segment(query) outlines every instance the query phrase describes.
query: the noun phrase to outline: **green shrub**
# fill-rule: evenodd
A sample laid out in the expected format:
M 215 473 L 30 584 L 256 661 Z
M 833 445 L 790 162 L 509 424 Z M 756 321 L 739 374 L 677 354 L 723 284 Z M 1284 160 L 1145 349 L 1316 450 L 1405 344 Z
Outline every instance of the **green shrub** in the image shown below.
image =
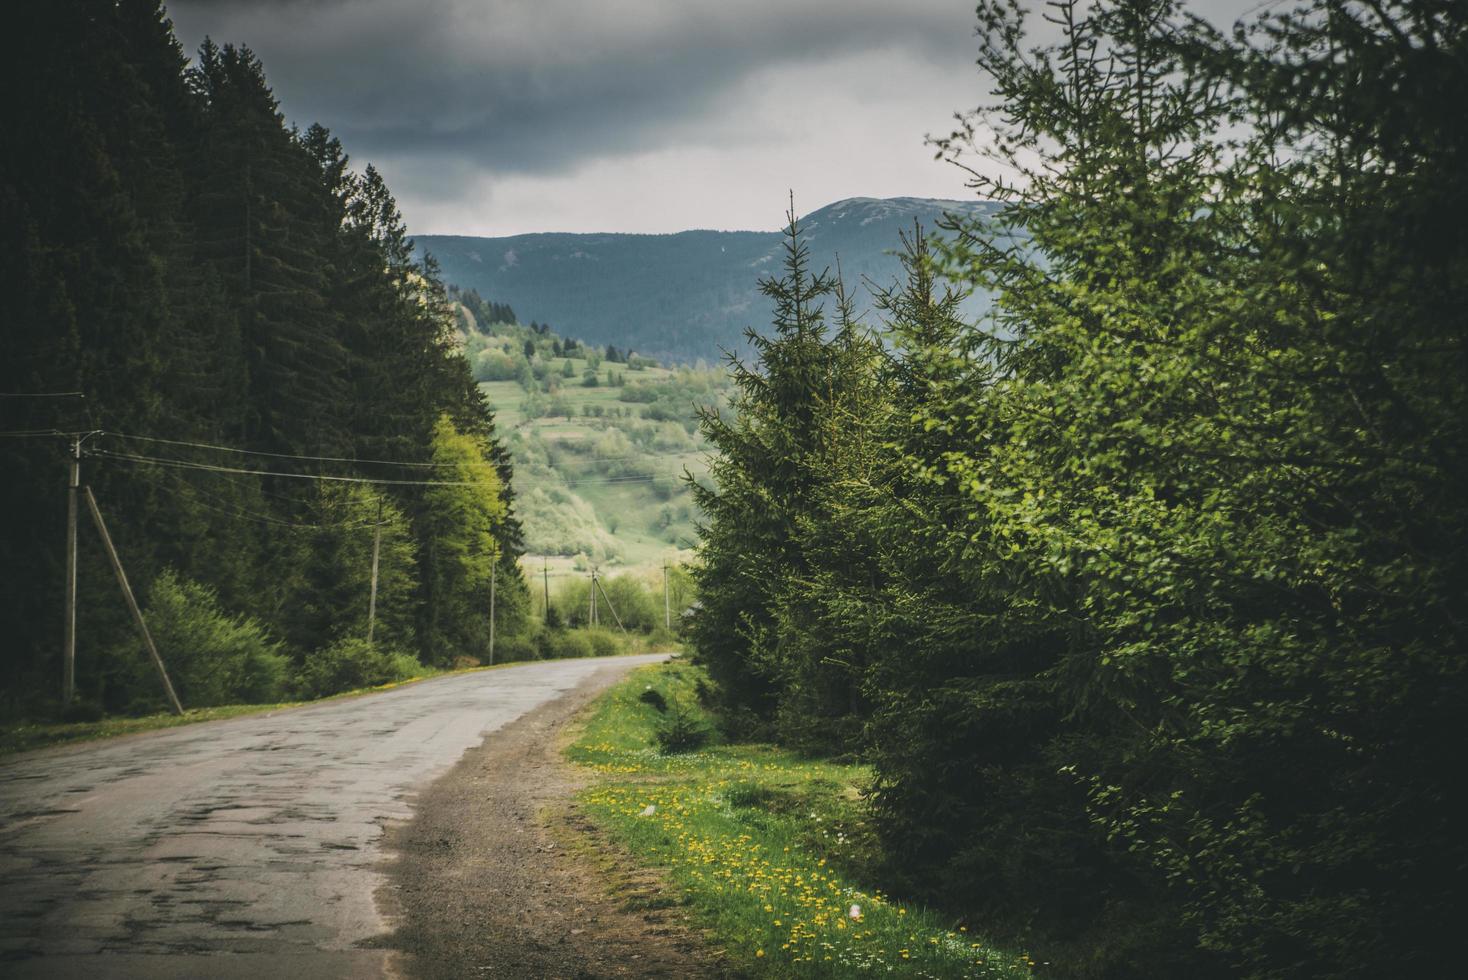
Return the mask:
M 590 631 L 589 638 L 593 656 L 612 656 L 621 652 L 622 646 L 617 636 L 606 630 L 596 629 Z
M 711 734 L 709 730 L 700 720 L 697 714 L 676 698 L 654 728 L 654 736 L 662 754 L 678 754 L 697 750 L 707 744 Z
M 581 658 L 593 656 L 593 649 L 591 641 L 583 630 L 567 630 L 547 634 L 547 656 L 556 659 Z
M 298 681 L 302 693 L 308 697 L 317 698 L 359 688 L 374 686 L 396 679 L 394 672 L 395 655 L 380 650 L 362 637 L 346 637 L 308 655 L 301 669 Z
M 661 585 L 654 586 L 635 575 L 624 574 L 602 579 L 601 583 L 623 625 L 630 631 L 650 631 L 662 623 Z
M 504 663 L 536 660 L 541 658 L 541 651 L 536 641 L 534 634 L 525 634 L 496 639 L 495 662 Z
M 60 708 L 60 721 L 65 722 L 95 722 L 101 720 L 105 713 L 102 705 L 92 700 L 79 698 Z
M 289 663 L 278 642 L 271 639 L 262 624 L 248 616 L 231 616 L 221 608 L 216 592 L 167 568 L 155 578 L 148 592 L 147 622 L 182 704 L 189 708 L 234 703 L 270 703 L 281 700 L 287 686 Z M 135 661 L 139 683 L 153 683 L 146 675 L 151 673 L 141 641 L 133 641 L 124 652 Z
M 479 381 L 504 381 L 517 379 L 526 368 L 526 362 L 502 350 L 486 350 L 475 358 L 473 367 L 475 379 Z
M 406 680 L 427 675 L 428 669 L 413 654 L 406 652 L 393 652 L 388 655 L 388 667 L 390 676 L 386 680 L 397 681 Z

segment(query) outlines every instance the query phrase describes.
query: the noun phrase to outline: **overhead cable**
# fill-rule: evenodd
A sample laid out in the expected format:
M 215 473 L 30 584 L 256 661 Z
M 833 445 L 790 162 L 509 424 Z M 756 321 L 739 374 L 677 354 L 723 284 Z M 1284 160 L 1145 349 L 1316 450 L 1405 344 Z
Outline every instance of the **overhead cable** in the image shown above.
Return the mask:
M 89 456 L 168 467 L 202 471 L 276 477 L 292 479 L 319 480 L 347 483 L 387 485 L 440 486 L 500 486 L 499 481 L 454 481 L 389 479 L 320 474 L 295 473 L 221 466 L 211 464 L 102 450 L 93 450 Z
M 0 392 L 0 398 L 57 398 L 68 397 L 85 398 L 84 394 L 79 391 L 69 391 L 65 392 Z

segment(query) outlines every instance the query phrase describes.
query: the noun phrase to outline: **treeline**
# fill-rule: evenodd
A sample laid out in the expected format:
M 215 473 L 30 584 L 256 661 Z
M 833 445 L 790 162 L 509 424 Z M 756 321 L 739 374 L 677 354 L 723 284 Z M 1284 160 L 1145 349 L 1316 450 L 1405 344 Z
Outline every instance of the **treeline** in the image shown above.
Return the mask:
M 461 290 L 457 285 L 450 283 L 447 288 L 450 298 L 458 301 L 474 317 L 479 329 L 489 332 L 488 328 L 494 324 L 519 325 L 518 317 L 510 305 L 486 300 L 482 298 L 476 290 L 470 289 Z M 549 324 L 540 324 L 532 321 L 530 328 L 532 332 L 543 334 L 549 330 Z
M 626 573 L 596 576 L 594 606 L 591 597 L 593 586 L 589 575 L 551 572 L 555 585 L 532 597 L 534 626 L 496 646 L 496 658 L 520 660 L 576 658 L 663 649 L 676 644 L 685 611 L 693 601 L 691 574 L 682 566 L 674 565 L 662 570 L 665 579 L 649 574 Z
M 988 0 L 979 5 L 980 62 L 994 98 L 943 146 L 1004 209 L 991 224 L 966 224 L 954 245 L 905 241 L 906 278 L 880 301 L 881 338 L 856 318 L 840 283 L 811 268 L 792 213 L 784 276 L 763 283 L 775 309 L 772 333 L 751 336 L 757 362 L 736 368 L 735 415 L 703 421 L 716 447 L 693 639 L 720 690 L 731 726 L 815 751 L 862 754 L 875 768 L 870 810 L 894 880 L 986 933 L 1027 945 L 1054 975 L 1089 978 L 1450 976 L 1462 903 L 1464 783 L 1456 773 L 1465 704 L 1464 599 L 1468 594 L 1468 181 L 1468 7 L 1447 2 L 1315 3 L 1224 37 L 1164 0 L 1049 4 L 1052 40 L 1032 51 L 1018 4 Z M 993 310 L 977 324 L 956 315 L 962 289 L 991 290 Z
M 0 165 L 0 313 L 5 333 L 0 369 L 0 491 L 5 710 L 31 714 L 60 695 L 68 470 L 71 437 L 82 440 L 81 480 L 94 491 L 186 706 L 320 693 L 486 656 L 492 578 L 500 637 L 525 628 L 529 600 L 516 563 L 522 535 L 512 511 L 511 470 L 488 407 L 454 341 L 454 318 L 432 265 L 417 261 L 392 195 L 374 168 L 354 172 L 340 143 L 323 127 L 287 127 L 258 60 L 247 48 L 205 43 L 190 65 L 156 0 L 60 0 L 13 10 L 3 43 L 7 137 Z M 155 709 L 161 696 L 84 508 L 80 536 L 77 689 L 84 702 L 113 711 Z M 368 643 L 372 579 L 378 588 Z
M 466 356 L 469 360 L 474 378 L 482 382 L 516 380 L 530 392 L 543 391 L 552 394 L 563 385 L 578 384 L 594 388 L 601 383 L 597 370 L 603 363 L 625 365 L 635 372 L 658 367 L 658 361 L 609 344 L 601 351 L 574 338 L 561 338 L 546 324 L 533 322 L 528 326 L 521 326 L 508 306 L 483 300 L 474 290 L 461 290 L 450 283 L 447 294 L 455 303 Z M 622 383 L 622 374 L 611 372 L 607 383 L 616 386 Z M 573 358 L 586 362 L 579 376 L 570 362 Z

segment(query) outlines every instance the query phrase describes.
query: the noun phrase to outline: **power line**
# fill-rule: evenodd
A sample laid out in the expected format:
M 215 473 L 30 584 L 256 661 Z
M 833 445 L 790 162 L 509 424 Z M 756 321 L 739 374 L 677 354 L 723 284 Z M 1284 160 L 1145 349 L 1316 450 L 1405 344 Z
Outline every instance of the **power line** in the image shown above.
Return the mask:
M 439 468 L 459 465 L 452 463 L 414 462 L 340 457 L 317 456 L 249 450 L 220 445 L 110 432 L 102 433 L 106 436 L 128 440 L 149 442 L 183 447 L 204 449 L 245 455 L 284 459 L 293 459 L 316 462 L 330 462 L 385 465 L 418 468 Z
M 88 452 L 89 456 L 120 461 L 207 472 L 313 480 L 317 479 L 335 482 L 382 485 L 429 486 L 494 486 L 500 484 L 484 481 L 410 480 L 319 474 L 296 473 L 225 466 L 191 461 L 98 449 Z M 643 483 L 679 478 L 680 474 L 673 472 L 654 474 L 633 474 L 617 476 L 590 477 L 540 484 L 540 488 L 553 489 L 560 487 L 603 486 Z M 511 483 L 518 490 L 525 489 L 528 483 L 523 474 Z M 536 489 L 536 484 L 531 484 L 528 489 Z
M 246 481 L 227 474 L 212 474 L 233 486 L 244 488 L 265 498 L 279 502 L 290 507 L 298 507 L 302 502 L 301 498 L 267 489 L 255 481 Z M 197 492 L 202 492 L 196 484 L 181 481 L 181 485 L 188 487 Z M 260 502 L 268 506 L 267 499 Z
M 176 475 L 177 483 L 174 488 L 160 487 L 165 493 L 188 498 L 194 505 L 227 516 L 245 519 L 251 519 L 278 526 L 302 529 L 326 529 L 335 528 L 350 529 L 371 526 L 376 522 L 360 518 L 350 518 L 328 523 L 290 521 L 271 515 L 244 509 L 205 491 L 201 488 L 185 481 L 181 476 Z
M 16 393 L 0 392 L 0 398 L 60 398 L 67 397 L 84 398 L 85 396 L 81 391 L 69 391 L 67 392 L 20 392 Z
M 681 481 L 685 473 L 675 470 L 665 470 L 653 473 L 557 480 L 551 478 L 521 477 L 517 475 L 514 484 L 517 489 L 551 489 L 569 487 L 613 486 L 617 485 L 664 481 Z
M 41 437 L 72 437 L 89 434 L 89 430 L 75 431 L 65 431 L 54 429 L 33 429 L 29 430 L 16 430 L 0 431 L 0 437 L 18 438 Z
M 676 479 L 678 474 L 672 473 L 645 475 L 632 475 L 621 477 L 610 477 L 602 479 L 591 479 L 564 481 L 558 484 L 541 484 L 538 488 L 553 489 L 558 487 L 595 486 L 607 486 L 653 482 L 664 479 Z M 537 489 L 535 485 L 530 489 Z
M 499 482 L 411 480 L 370 478 L 333 475 L 293 473 L 222 466 L 134 454 L 113 452 L 108 450 L 94 450 L 87 455 L 114 460 L 201 471 L 277 477 L 293 479 L 318 480 L 348 483 L 384 485 L 441 486 L 500 486 Z
M 502 486 L 498 481 L 450 481 L 389 479 L 321 474 L 307 474 L 220 466 L 211 464 L 102 450 L 94 450 L 88 453 L 88 457 L 206 472 L 262 476 L 271 476 L 296 479 L 379 485 L 436 486 Z M 564 487 L 645 483 L 678 477 L 677 473 L 663 473 L 565 481 L 557 484 L 541 484 L 540 488 L 549 489 Z M 517 489 L 523 489 L 526 484 L 517 480 L 514 484 Z
M 257 521 L 271 525 L 295 529 L 306 529 L 321 530 L 334 528 L 349 529 L 370 526 L 374 522 L 368 521 L 343 522 L 332 524 L 294 522 L 255 512 L 216 506 L 194 496 L 190 498 L 192 505 L 229 517 Z M 180 496 L 189 496 L 176 490 L 172 491 L 164 490 Z
M 415 462 L 360 458 L 319 456 L 250 450 L 220 445 L 104 431 L 102 435 L 121 439 L 219 451 L 245 455 L 316 462 L 334 462 L 396 466 L 416 468 L 451 468 L 461 464 L 455 463 Z M 580 456 L 572 450 L 562 450 L 572 457 L 560 462 L 586 463 L 681 457 L 700 454 L 709 450 L 696 449 L 659 453 L 648 453 L 614 456 Z
M 1259 11 L 1265 8 L 1276 6 L 1286 0 L 1263 0 L 1240 14 L 1237 19 L 1241 21 Z
M 590 456 L 582 457 L 575 454 L 573 450 L 562 450 L 570 456 L 557 459 L 556 463 L 581 463 L 608 462 L 660 458 L 671 458 L 698 455 L 712 451 L 712 447 L 657 453 L 653 452 L 615 456 Z

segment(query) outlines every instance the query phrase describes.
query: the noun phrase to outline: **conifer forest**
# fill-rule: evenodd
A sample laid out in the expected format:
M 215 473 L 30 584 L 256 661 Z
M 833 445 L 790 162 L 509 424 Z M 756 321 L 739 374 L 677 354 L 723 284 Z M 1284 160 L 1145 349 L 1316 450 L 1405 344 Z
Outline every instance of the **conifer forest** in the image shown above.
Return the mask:
M 1468 6 L 1457 0 L 1314 0 L 1257 6 L 1230 32 L 1173 0 L 978 0 L 972 104 L 932 146 L 989 203 L 893 240 L 904 274 L 861 302 L 856 283 L 813 259 L 794 203 L 787 214 L 782 265 L 759 280 L 766 306 L 728 366 L 733 394 L 698 417 L 709 471 L 687 479 L 699 530 L 684 640 L 724 734 L 871 766 L 863 801 L 884 886 L 1035 953 L 1037 976 L 1100 978 L 1450 977 L 1463 913 L 1467 792 L 1457 761 L 1468 696 Z M 68 487 L 76 453 L 80 474 L 76 703 L 107 714 L 159 710 L 166 701 L 87 509 L 94 499 L 187 704 L 269 703 L 485 659 L 492 577 L 501 643 L 544 629 L 524 573 L 512 454 L 456 337 L 450 290 L 414 248 L 389 187 L 323 127 L 289 127 L 250 48 L 210 42 L 186 57 L 157 0 L 58 0 L 13 10 L 2 62 L 9 115 L 0 162 L 0 484 L 4 713 L 61 710 Z
M 521 631 L 529 602 L 518 564 L 522 532 L 513 514 L 512 468 L 487 405 L 455 343 L 444 288 L 431 265 L 416 261 L 393 195 L 371 165 L 358 171 L 326 128 L 288 129 L 259 61 L 247 47 L 209 43 L 187 60 L 157 2 L 68 2 L 28 5 L 4 43 L 9 112 L 3 175 L 4 294 L 3 507 L 10 517 L 3 540 L 6 699 L 59 697 L 69 459 L 79 444 L 81 482 L 90 488 L 142 603 L 157 607 L 153 628 L 187 659 L 170 664 L 183 703 L 196 706 L 324 693 L 391 679 L 409 662 L 440 666 L 484 654 L 489 621 L 484 595 L 494 569 L 502 633 Z M 76 691 L 81 702 L 112 713 L 165 704 L 84 504 L 78 532 Z M 369 646 L 369 578 L 378 578 Z
M 1450 976 L 1456 955 L 1446 938 L 1462 911 L 1464 792 L 1454 734 L 1465 714 L 1464 619 L 1468 594 L 1468 432 L 1468 8 L 1452 3 L 1320 3 L 1268 17 L 1256 31 L 1223 37 L 1165 0 L 1049 5 L 1056 39 L 1032 51 L 1018 3 L 980 3 L 977 59 L 992 100 L 941 145 L 1004 210 L 936 251 L 917 228 L 904 244 L 908 274 L 882 300 L 875 323 L 855 319 L 840 281 L 809 265 L 793 222 L 784 274 L 764 286 L 776 314 L 751 366 L 737 368 L 736 417 L 705 420 L 716 446 L 693 640 L 737 723 L 814 751 L 862 753 L 877 773 L 870 802 L 893 872 L 911 889 L 1043 949 L 1072 976 L 1170 977 Z M 978 324 L 954 316 L 963 289 L 990 290 L 993 308 Z

